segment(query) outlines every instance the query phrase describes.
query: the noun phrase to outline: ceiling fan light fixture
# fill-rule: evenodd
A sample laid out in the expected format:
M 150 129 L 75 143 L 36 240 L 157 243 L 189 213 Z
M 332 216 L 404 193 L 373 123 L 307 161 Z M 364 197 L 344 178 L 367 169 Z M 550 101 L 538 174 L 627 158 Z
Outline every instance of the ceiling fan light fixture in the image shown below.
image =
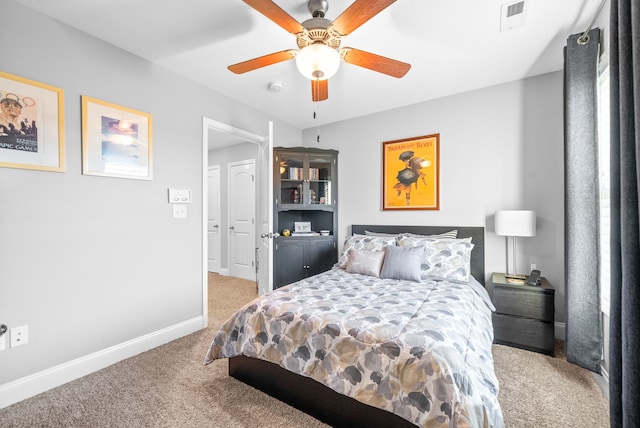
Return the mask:
M 337 50 L 320 42 L 318 42 L 305 47 L 299 50 L 296 56 L 296 64 L 301 74 L 311 80 L 326 80 L 332 77 L 337 71 L 339 67 L 341 59 L 340 55 Z
M 397 78 L 403 77 L 411 68 L 410 64 L 350 47 L 340 47 L 342 37 L 346 36 L 368 21 L 397 0 L 355 0 L 333 21 L 326 19 L 325 15 L 328 9 L 328 0 L 307 0 L 312 17 L 300 23 L 285 11 L 272 0 L 243 0 L 247 4 L 294 36 L 299 50 L 288 49 L 247 60 L 227 67 L 232 73 L 241 74 L 267 66 L 294 59 L 301 74 L 311 81 L 312 100 L 316 102 L 328 99 L 328 80 L 338 71 L 341 61 Z M 270 90 L 276 90 L 276 86 L 271 86 Z

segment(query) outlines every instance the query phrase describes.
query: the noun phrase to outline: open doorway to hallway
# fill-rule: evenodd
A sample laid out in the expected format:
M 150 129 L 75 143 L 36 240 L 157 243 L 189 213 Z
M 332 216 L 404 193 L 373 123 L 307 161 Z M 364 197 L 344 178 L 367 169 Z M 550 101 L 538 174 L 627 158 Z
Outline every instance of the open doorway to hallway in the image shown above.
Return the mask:
M 259 145 L 239 140 L 223 147 L 216 147 L 224 142 L 229 143 L 228 139 L 216 140 L 217 133 L 213 133 L 208 149 L 208 197 L 207 230 L 207 271 L 238 277 L 255 281 L 256 215 L 256 169 L 259 158 Z
M 203 121 L 203 158 L 202 251 L 202 286 L 203 290 L 202 301 L 203 327 L 207 327 L 209 310 L 208 276 L 209 272 L 209 234 L 214 231 L 219 233 L 220 253 L 213 256 L 219 260 L 219 265 L 214 259 L 213 267 L 218 269 L 220 274 L 238 276 L 230 268 L 229 243 L 225 244 L 226 234 L 235 231 L 237 226 L 231 223 L 229 213 L 229 204 L 224 202 L 229 199 L 229 184 L 224 184 L 223 171 L 228 170 L 231 163 L 250 159 L 254 166 L 253 174 L 249 174 L 253 183 L 252 196 L 246 199 L 248 205 L 254 205 L 247 210 L 252 213 L 249 223 L 253 225 L 252 232 L 255 236 L 246 239 L 253 241 L 253 251 L 244 251 L 245 258 L 252 266 L 249 270 L 253 275 L 246 274 L 247 279 L 255 279 L 260 295 L 272 290 L 273 242 L 272 237 L 273 217 L 271 196 L 273 192 L 273 149 L 273 123 L 268 121 L 264 137 L 205 117 Z M 219 191 L 220 199 L 220 214 L 215 214 L 213 219 L 209 217 L 209 180 L 209 166 L 219 165 L 220 177 Z M 220 150 L 224 150 L 229 157 L 225 160 Z M 242 155 L 242 150 L 249 151 Z M 249 243 L 245 248 L 251 248 Z M 227 190 L 227 197 L 223 194 Z

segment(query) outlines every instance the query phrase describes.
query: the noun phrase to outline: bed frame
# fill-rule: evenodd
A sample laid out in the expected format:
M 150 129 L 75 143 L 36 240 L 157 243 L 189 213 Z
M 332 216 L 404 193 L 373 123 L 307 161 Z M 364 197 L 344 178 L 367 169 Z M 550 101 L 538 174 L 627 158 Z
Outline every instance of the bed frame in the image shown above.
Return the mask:
M 244 356 L 237 356 L 229 359 L 229 375 L 272 396 L 334 427 L 354 428 L 358 427 L 401 428 L 416 427 L 412 423 L 390 412 L 373 407 L 341 394 L 310 378 L 293 373 L 270 362 Z M 412 226 L 352 225 L 351 234 L 364 234 L 365 231 L 387 233 L 411 233 L 425 235 L 438 234 L 457 229 L 459 238 L 471 237 L 474 245 L 471 258 L 471 273 L 481 284 L 485 285 L 484 252 L 484 227 L 434 226 Z

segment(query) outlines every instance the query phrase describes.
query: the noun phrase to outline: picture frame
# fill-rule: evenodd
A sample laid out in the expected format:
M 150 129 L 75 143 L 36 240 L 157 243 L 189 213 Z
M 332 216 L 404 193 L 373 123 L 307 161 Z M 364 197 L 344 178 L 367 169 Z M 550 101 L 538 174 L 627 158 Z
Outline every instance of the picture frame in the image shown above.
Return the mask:
M 148 180 L 153 180 L 152 155 L 153 151 L 152 130 L 152 115 L 147 113 L 86 96 L 82 96 L 82 160 L 83 174 L 108 177 Z
M 65 172 L 64 99 L 64 91 L 59 88 L 43 83 L 0 71 L 0 167 L 59 172 Z
M 439 210 L 439 163 L 440 133 L 410 138 L 383 142 L 382 147 L 382 210 Z

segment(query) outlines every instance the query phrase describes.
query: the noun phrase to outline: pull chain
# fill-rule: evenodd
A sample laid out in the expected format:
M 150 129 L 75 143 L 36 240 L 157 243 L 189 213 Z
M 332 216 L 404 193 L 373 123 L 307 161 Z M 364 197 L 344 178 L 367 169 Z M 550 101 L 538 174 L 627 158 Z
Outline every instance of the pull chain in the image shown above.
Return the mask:
M 320 143 L 320 126 L 318 121 L 317 126 L 317 139 L 316 137 L 317 143 Z M 319 103 L 317 103 L 318 113 L 319 111 Z M 317 116 L 316 119 L 317 121 Z
M 319 80 L 318 78 L 316 82 L 317 84 L 313 86 L 314 96 L 315 103 L 314 108 L 313 116 L 314 120 L 318 120 L 319 109 L 319 105 L 320 101 L 318 101 L 320 96 L 320 91 Z M 320 127 L 318 122 L 317 129 L 317 133 L 316 140 L 318 144 L 320 141 Z
M 316 110 L 315 108 L 313 115 L 314 120 L 318 120 L 319 106 L 319 102 L 316 102 L 315 105 Z M 320 141 L 320 126 L 318 121 L 317 126 L 317 133 L 316 140 L 318 144 Z

